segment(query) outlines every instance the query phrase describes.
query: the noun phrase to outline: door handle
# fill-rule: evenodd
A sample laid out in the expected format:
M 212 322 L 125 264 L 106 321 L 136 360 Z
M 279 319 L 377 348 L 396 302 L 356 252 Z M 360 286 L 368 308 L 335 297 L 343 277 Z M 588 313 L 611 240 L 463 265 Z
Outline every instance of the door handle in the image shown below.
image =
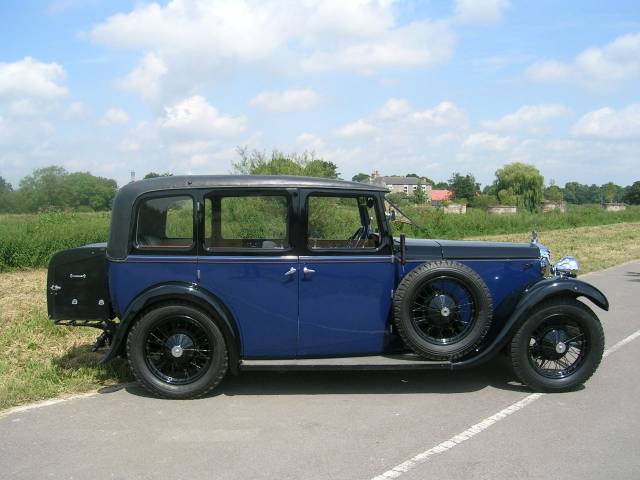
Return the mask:
M 303 269 L 303 273 L 304 275 L 311 274 L 315 273 L 316 271 L 312 269 L 310 269 L 305 266 Z
M 289 267 L 291 268 L 283 275 L 286 276 L 291 276 L 296 273 L 297 269 L 293 267 Z

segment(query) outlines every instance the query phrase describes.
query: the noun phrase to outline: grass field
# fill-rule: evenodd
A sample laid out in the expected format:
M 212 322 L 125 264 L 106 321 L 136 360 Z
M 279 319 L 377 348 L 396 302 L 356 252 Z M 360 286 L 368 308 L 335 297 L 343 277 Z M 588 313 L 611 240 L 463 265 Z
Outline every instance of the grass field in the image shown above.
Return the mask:
M 409 236 L 451 239 L 479 236 L 519 233 L 530 233 L 533 227 L 539 232 L 558 229 L 629 222 L 640 222 L 640 206 L 629 207 L 623 212 L 607 212 L 598 206 L 571 206 L 566 214 L 555 212 L 533 214 L 524 212 L 516 215 L 490 215 L 483 211 L 470 209 L 466 215 L 445 215 L 441 211 L 407 206 L 402 210 L 425 227 L 426 232 L 399 222 L 394 222 L 394 234 L 405 233 Z M 107 240 L 110 218 L 110 213 L 69 213 L 55 212 L 35 215 L 0 215 L 0 272 L 42 267 L 46 266 L 51 256 L 57 251 L 90 243 L 103 242 Z M 345 223 L 337 219 L 326 224 L 336 228 Z M 259 218 L 253 223 L 260 224 Z
M 129 376 L 125 362 L 119 360 L 106 367 L 96 365 L 101 354 L 90 352 L 91 345 L 99 331 L 87 328 L 56 327 L 46 317 L 46 271 L 42 269 L 0 273 L 0 410 L 28 402 L 69 394 L 83 392 L 128 380 Z M 634 259 L 640 259 L 640 222 L 549 231 L 540 234 L 540 241 L 549 246 L 555 260 L 566 254 L 576 255 L 581 261 L 582 273 L 598 270 Z M 528 241 L 529 233 L 473 237 L 481 239 L 520 241 Z

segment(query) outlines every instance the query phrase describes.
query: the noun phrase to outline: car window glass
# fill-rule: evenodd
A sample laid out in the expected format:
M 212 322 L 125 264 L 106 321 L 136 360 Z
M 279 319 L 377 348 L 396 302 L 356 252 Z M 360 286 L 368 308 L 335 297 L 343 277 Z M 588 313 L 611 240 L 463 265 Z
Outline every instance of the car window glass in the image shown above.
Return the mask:
M 185 196 L 173 196 L 143 200 L 138 209 L 136 236 L 136 247 L 141 248 L 155 248 L 159 249 L 174 248 L 190 248 L 193 243 L 193 201 L 191 197 Z
M 375 199 L 371 197 L 351 197 L 310 195 L 308 199 L 307 207 L 308 213 L 308 246 L 313 249 L 368 249 L 377 248 L 380 243 L 380 238 L 375 208 Z
M 248 195 L 244 196 L 213 196 L 205 199 L 205 247 L 209 249 L 272 249 L 281 250 L 289 247 L 287 227 L 289 206 L 287 197 L 274 195 Z

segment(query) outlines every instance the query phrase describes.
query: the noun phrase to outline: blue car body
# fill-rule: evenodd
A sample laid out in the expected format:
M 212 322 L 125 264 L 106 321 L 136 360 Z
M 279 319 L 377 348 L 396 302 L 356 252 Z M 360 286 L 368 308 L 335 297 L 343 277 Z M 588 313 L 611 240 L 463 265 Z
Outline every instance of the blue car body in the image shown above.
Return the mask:
M 574 279 L 550 275 L 539 245 L 435 240 L 407 240 L 402 253 L 393 238 L 384 211 L 384 190 L 367 184 L 287 177 L 171 177 L 161 180 L 136 182 L 122 188 L 115 201 L 109 245 L 90 245 L 75 253 L 63 252 L 52 260 L 49 273 L 49 314 L 53 320 L 92 323 L 107 331 L 112 344 L 105 360 L 122 353 L 126 334 L 140 313 L 156 304 L 170 300 L 192 302 L 213 313 L 222 321 L 232 360 L 331 357 L 386 354 L 400 351 L 404 348 L 392 326 L 392 306 L 394 293 L 403 277 L 414 268 L 426 262 L 445 259 L 458 261 L 477 272 L 489 289 L 493 304 L 493 321 L 490 332 L 475 351 L 457 363 L 464 364 L 492 355 L 503 346 L 531 306 L 547 297 L 560 294 L 587 297 L 603 308 L 608 308 L 605 296 L 592 286 Z M 206 196 L 229 191 L 236 195 L 265 192 L 286 197 L 290 206 L 287 229 L 290 235 L 289 245 L 280 251 L 234 251 L 212 252 L 203 247 L 206 227 L 202 210 Z M 380 245 L 370 252 L 314 251 L 308 245 L 306 198 L 313 194 L 328 195 L 337 191 L 353 196 L 364 195 L 371 199 L 378 216 Z M 133 232 L 136 225 L 136 208 L 144 199 L 167 196 L 168 192 L 194 202 L 193 243 L 178 251 L 138 250 Z M 90 275 L 81 272 L 89 263 L 104 265 L 106 285 L 98 275 L 92 285 Z M 101 305 L 92 310 L 86 304 Z

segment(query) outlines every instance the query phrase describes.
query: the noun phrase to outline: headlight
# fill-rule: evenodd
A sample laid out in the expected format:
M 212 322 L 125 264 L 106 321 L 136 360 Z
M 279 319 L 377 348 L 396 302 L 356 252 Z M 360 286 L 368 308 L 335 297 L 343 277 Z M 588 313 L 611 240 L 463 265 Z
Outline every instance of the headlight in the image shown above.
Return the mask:
M 554 269 L 557 274 L 572 277 L 576 277 L 579 269 L 579 262 L 575 257 L 571 256 L 566 256 L 562 258 L 555 264 Z

